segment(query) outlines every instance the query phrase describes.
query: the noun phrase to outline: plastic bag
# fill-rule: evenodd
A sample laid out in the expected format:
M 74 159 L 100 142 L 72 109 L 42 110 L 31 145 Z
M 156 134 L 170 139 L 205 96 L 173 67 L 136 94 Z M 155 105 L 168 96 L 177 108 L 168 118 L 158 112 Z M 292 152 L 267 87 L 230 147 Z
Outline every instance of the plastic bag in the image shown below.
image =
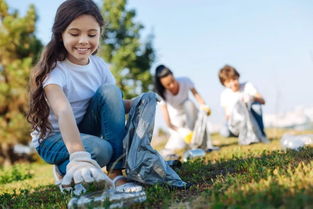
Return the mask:
M 254 143 L 262 142 L 264 143 L 268 143 L 269 141 L 262 133 L 254 117 L 251 112 L 251 103 L 247 104 L 241 101 L 238 101 L 235 106 L 233 112 L 232 116 L 229 121 L 228 126 L 230 130 L 234 135 L 238 135 L 239 140 L 239 144 L 244 145 L 248 145 Z
M 124 149 L 126 154 L 125 161 L 126 172 L 128 178 L 145 184 L 166 184 L 169 186 L 179 188 L 185 188 L 188 186 L 186 182 L 182 181 L 176 172 L 168 165 L 157 151 L 153 149 L 150 143 L 151 142 L 154 125 L 156 104 L 157 101 L 155 93 L 145 93 L 133 100 L 133 101 L 126 127 L 127 131 L 127 134 L 124 139 Z
M 289 149 L 298 150 L 306 145 L 313 144 L 313 134 L 309 135 L 294 135 L 287 134 L 283 135 L 280 141 L 282 147 L 286 149 Z
M 218 148 L 213 146 L 212 144 L 212 140 L 210 136 L 209 125 L 208 120 L 208 116 L 205 112 L 201 111 L 199 111 L 192 137 L 190 145 L 191 148 L 194 149 L 200 148 L 206 150 L 217 150 Z

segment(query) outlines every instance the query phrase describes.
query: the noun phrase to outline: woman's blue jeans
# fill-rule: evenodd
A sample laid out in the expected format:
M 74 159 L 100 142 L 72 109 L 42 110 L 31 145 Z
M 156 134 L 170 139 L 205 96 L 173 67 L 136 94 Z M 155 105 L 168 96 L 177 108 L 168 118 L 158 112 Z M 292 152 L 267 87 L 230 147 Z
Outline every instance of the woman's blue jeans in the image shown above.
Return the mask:
M 117 161 L 123 153 L 123 140 L 125 136 L 125 110 L 121 91 L 114 85 L 104 85 L 99 88 L 91 99 L 85 115 L 82 121 L 78 126 L 81 139 L 86 151 L 90 153 L 92 158 L 97 161 L 101 168 L 107 165 L 107 169 L 122 169 L 122 161 Z M 48 163 L 57 165 L 60 172 L 64 175 L 66 172 L 66 167 L 69 162 L 69 154 L 62 138 L 61 133 L 55 133 L 55 134 L 44 139 L 37 149 L 40 156 Z

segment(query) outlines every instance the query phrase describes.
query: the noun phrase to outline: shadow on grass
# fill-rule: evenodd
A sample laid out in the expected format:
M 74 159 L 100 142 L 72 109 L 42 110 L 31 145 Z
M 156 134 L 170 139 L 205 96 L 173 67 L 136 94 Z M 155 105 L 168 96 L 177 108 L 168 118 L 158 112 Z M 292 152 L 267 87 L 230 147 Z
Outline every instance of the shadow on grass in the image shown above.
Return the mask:
M 231 143 L 226 143 L 218 145 L 219 148 L 224 148 L 230 146 L 238 145 L 238 142 L 229 142 Z

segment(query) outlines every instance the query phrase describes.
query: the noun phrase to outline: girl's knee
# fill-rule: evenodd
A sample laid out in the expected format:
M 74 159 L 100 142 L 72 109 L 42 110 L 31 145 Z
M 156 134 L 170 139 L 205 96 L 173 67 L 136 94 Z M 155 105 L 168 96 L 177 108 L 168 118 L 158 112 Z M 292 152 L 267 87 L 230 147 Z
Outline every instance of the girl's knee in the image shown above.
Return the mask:
M 106 141 L 102 139 L 105 143 L 104 142 L 102 146 L 97 146 L 93 148 L 94 155 L 94 159 L 97 161 L 101 168 L 105 166 L 109 163 L 113 153 L 112 150 L 112 146 Z
M 97 93 L 98 94 L 105 98 L 118 98 L 120 97 L 121 99 L 122 95 L 121 90 L 115 85 L 103 85 L 98 88 Z
M 106 166 L 109 162 L 112 156 L 113 152 L 111 144 L 107 141 L 101 138 L 94 136 L 89 135 L 88 137 L 82 137 L 83 139 L 83 143 L 86 150 L 88 152 L 91 154 L 92 159 L 96 160 L 98 164 L 102 167 Z

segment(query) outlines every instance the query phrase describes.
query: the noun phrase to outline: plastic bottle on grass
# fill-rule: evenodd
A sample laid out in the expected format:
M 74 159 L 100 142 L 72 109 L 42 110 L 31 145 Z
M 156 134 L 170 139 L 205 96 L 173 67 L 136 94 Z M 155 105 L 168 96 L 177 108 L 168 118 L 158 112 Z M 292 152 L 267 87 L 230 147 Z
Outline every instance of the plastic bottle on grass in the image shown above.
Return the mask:
M 289 149 L 298 150 L 306 145 L 313 144 L 313 134 L 303 135 L 296 135 L 286 134 L 284 135 L 283 135 L 280 142 L 281 142 L 281 146 L 286 149 Z
M 184 153 L 183 158 L 183 159 L 185 162 L 189 160 L 197 158 L 201 158 L 201 157 L 205 156 L 206 152 L 202 149 L 192 149 L 194 150 L 189 150 Z
M 77 197 L 73 197 L 69 202 L 68 205 L 68 209 L 77 209 L 98 208 L 96 209 L 105 208 L 109 208 L 111 209 L 116 208 L 120 208 L 129 206 L 134 203 L 140 203 L 145 201 L 146 199 L 146 195 L 144 191 L 136 192 L 116 192 L 115 190 L 111 189 L 109 190 L 103 190 L 87 193 L 83 195 Z

